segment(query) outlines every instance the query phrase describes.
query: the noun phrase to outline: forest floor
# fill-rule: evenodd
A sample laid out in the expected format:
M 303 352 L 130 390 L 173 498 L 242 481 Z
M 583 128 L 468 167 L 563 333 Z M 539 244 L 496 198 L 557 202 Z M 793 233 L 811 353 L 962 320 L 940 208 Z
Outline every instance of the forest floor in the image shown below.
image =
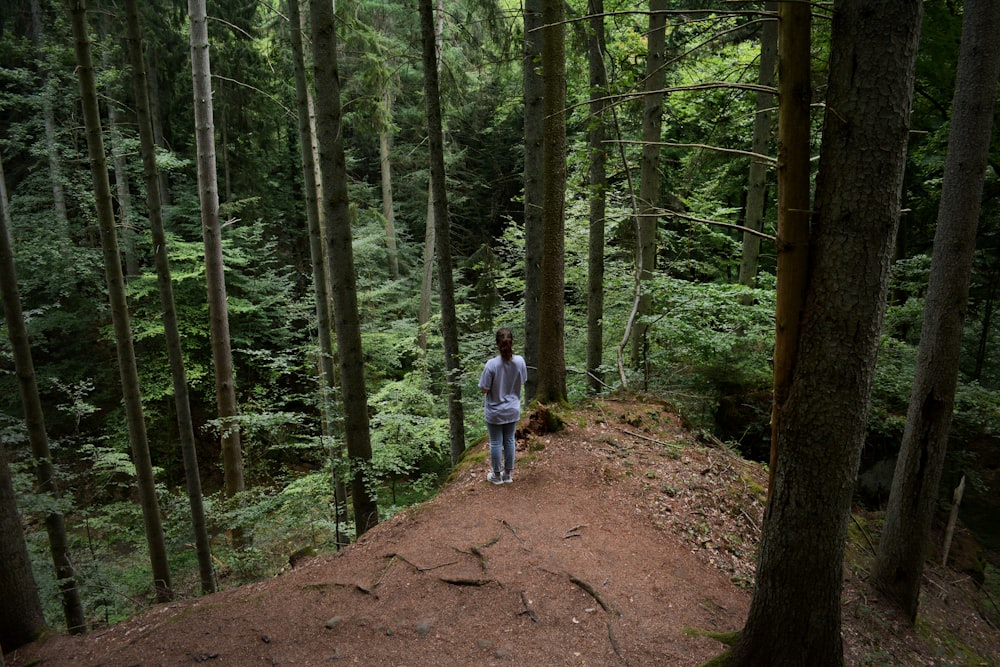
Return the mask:
M 395 515 L 337 554 L 307 558 L 274 578 L 207 596 L 158 605 L 129 620 L 77 637 L 55 634 L 6 656 L 7 665 L 259 665 L 370 665 L 667 666 L 700 665 L 726 648 L 708 634 L 740 630 L 749 606 L 755 546 L 762 514 L 766 473 L 760 465 L 743 460 L 725 448 L 698 441 L 664 405 L 634 398 L 593 401 L 568 412 L 565 431 L 545 433 L 533 415 L 522 423 L 513 484 L 488 484 L 486 444 L 473 446 L 443 489 L 433 499 Z M 983 598 L 965 574 L 929 566 L 916 630 L 883 604 L 867 582 L 871 535 L 855 520 L 844 573 L 843 633 L 847 665 L 1000 665 L 1000 634 L 976 608 Z

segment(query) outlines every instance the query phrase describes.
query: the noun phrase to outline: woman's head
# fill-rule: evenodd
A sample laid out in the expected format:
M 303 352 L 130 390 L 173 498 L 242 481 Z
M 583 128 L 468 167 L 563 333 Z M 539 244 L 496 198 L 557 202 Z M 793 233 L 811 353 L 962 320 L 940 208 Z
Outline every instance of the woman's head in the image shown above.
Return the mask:
M 508 328 L 504 327 L 499 329 L 496 333 L 496 344 L 503 360 L 508 361 L 513 357 L 513 336 L 512 331 Z

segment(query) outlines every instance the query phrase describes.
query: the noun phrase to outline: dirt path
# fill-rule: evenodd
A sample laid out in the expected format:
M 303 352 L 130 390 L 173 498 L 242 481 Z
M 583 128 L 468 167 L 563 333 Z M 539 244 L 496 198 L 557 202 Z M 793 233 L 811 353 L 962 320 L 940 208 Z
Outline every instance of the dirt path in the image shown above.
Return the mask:
M 559 434 L 531 434 L 521 439 L 513 484 L 495 486 L 486 482 L 486 447 L 475 447 L 444 490 L 429 502 L 393 517 L 335 556 L 313 558 L 271 580 L 197 599 L 159 606 L 136 618 L 85 637 L 57 636 L 8 656 L 8 665 L 179 665 L 199 663 L 226 665 L 521 665 L 528 666 L 699 665 L 722 651 L 722 644 L 691 631 L 726 632 L 741 628 L 748 607 L 753 545 L 760 515 L 765 471 L 722 450 L 697 446 L 662 406 L 608 400 L 574 413 L 575 422 Z

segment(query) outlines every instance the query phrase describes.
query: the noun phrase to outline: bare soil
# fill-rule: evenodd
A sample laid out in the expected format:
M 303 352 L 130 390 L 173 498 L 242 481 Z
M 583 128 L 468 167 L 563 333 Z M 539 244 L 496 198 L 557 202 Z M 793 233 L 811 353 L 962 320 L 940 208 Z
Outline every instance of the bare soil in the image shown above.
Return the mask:
M 589 666 L 699 665 L 723 652 L 724 646 L 707 635 L 740 630 L 748 610 L 755 546 L 762 513 L 766 472 L 722 447 L 700 441 L 663 405 L 642 399 L 596 401 L 566 414 L 566 429 L 545 434 L 541 419 L 524 419 L 513 484 L 488 484 L 486 444 L 474 446 L 439 495 L 384 522 L 338 554 L 305 559 L 275 578 L 208 596 L 155 606 L 137 617 L 82 637 L 53 635 L 6 656 L 7 665 L 269 665 L 448 665 Z M 930 568 L 916 631 L 882 604 L 866 583 L 866 545 L 849 548 L 843 606 L 845 652 L 848 665 L 1000 665 L 1000 635 L 976 609 L 982 597 L 966 576 L 951 571 Z

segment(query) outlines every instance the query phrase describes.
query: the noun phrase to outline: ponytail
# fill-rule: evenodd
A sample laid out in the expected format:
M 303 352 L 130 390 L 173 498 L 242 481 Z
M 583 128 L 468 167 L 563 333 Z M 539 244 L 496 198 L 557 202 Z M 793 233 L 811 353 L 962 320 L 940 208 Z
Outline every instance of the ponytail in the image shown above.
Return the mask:
M 501 356 L 504 361 L 511 361 L 513 354 L 513 336 L 512 331 L 508 328 L 500 328 L 496 334 L 496 343 Z

